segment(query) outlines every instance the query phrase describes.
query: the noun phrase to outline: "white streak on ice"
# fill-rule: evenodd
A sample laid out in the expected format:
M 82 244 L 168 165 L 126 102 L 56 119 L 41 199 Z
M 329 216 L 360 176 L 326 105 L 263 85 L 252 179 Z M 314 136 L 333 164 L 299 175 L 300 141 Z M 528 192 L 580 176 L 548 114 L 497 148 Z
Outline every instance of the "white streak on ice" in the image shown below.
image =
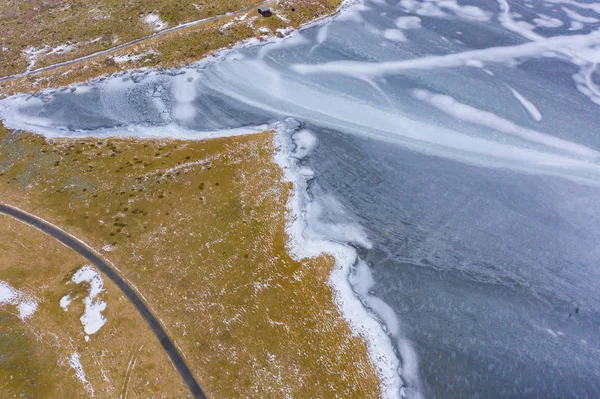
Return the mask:
M 569 31 L 574 31 L 583 29 L 585 26 L 582 22 L 576 21 L 571 21 L 571 25 L 569 29 Z
M 539 18 L 535 18 L 531 21 L 534 22 L 538 27 L 547 28 L 557 28 L 563 25 L 563 22 L 559 19 L 551 17 L 546 15 L 540 14 L 538 14 Z
M 548 3 L 555 4 L 567 5 L 571 5 L 580 8 L 591 10 L 595 12 L 600 14 L 600 3 L 593 1 L 587 3 L 583 2 L 578 2 L 570 0 L 544 0 Z
M 584 35 L 558 36 L 519 45 L 498 47 L 467 51 L 460 53 L 437 56 L 428 56 L 419 58 L 397 61 L 375 62 L 347 61 L 335 61 L 316 65 L 298 64 L 291 66 L 293 70 L 303 74 L 324 72 L 345 75 L 357 78 L 370 78 L 402 73 L 404 71 L 419 69 L 427 69 L 448 68 L 464 66 L 468 61 L 477 60 L 484 62 L 502 62 L 511 61 L 517 58 L 539 56 L 548 51 L 580 51 L 590 46 L 600 44 L 600 32 L 595 32 L 590 34 Z
M 509 87 L 513 95 L 520 103 L 523 107 L 535 121 L 541 121 L 542 117 L 541 113 L 539 111 L 535 105 L 530 101 L 513 88 Z
M 453 11 L 457 17 L 464 18 L 464 19 L 482 22 L 488 22 L 491 18 L 492 14 L 477 7 L 472 5 L 459 5 L 457 1 L 451 0 L 442 0 L 437 3 L 439 7 L 447 9 Z
M 600 19 L 588 16 L 585 16 L 578 13 L 566 7 L 562 7 L 562 9 L 571 20 L 579 22 L 586 24 L 591 24 L 600 22 Z
M 433 0 L 428 1 L 412 0 L 401 0 L 399 4 L 405 11 L 424 16 L 446 18 L 451 16 L 441 9 L 452 11 L 457 17 L 469 20 L 483 22 L 489 21 L 492 14 L 473 5 L 461 5 L 455 0 Z
M 436 94 L 431 93 L 425 90 L 414 90 L 413 95 L 418 99 L 426 102 L 446 113 L 457 118 L 484 126 L 508 134 L 516 136 L 522 139 L 541 144 L 572 155 L 585 158 L 589 160 L 596 160 L 600 159 L 600 153 L 594 149 L 530 129 L 521 127 L 510 121 L 500 117 L 490 112 L 484 111 L 459 102 L 449 96 Z

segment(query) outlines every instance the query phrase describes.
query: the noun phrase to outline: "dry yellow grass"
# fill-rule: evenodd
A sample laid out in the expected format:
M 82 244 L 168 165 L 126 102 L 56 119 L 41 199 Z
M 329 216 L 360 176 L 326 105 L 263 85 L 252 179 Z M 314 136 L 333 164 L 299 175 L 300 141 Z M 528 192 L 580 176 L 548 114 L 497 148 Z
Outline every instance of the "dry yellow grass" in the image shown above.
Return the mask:
M 81 363 L 96 397 L 103 398 L 115 398 L 127 390 L 129 398 L 179 398 L 187 396 L 187 387 L 180 383 L 180 377 L 171 365 L 165 352 L 141 317 L 116 286 L 104 278 L 105 291 L 100 298 L 108 304 L 104 313 L 108 322 L 86 342 L 85 333 L 79 318 L 83 313 L 84 307 L 81 299 L 87 295 L 90 286 L 69 282 L 71 275 L 85 264 L 85 259 L 39 231 L 0 213 L 0 280 L 5 282 L 37 299 L 38 307 L 33 316 L 21 321 L 14 305 L 6 304 L 0 306 L 0 397 L 51 398 L 88 398 L 89 393 L 68 362 L 73 353 L 79 353 Z M 60 298 L 69 292 L 74 300 L 66 313 L 59 305 Z
M 199 381 L 210 397 L 336 397 L 374 398 L 379 396 L 379 381 L 367 356 L 365 343 L 352 333 L 333 302 L 332 291 L 327 283 L 333 260 L 325 257 L 298 262 L 291 259 L 285 246 L 285 207 L 290 189 L 282 180 L 282 171 L 272 162 L 273 146 L 272 133 L 204 141 L 96 139 L 51 141 L 29 134 L 0 134 L 0 201 L 18 206 L 51 221 L 99 249 L 109 244 L 111 251 L 105 253 L 142 292 L 163 322 L 169 334 L 178 344 Z

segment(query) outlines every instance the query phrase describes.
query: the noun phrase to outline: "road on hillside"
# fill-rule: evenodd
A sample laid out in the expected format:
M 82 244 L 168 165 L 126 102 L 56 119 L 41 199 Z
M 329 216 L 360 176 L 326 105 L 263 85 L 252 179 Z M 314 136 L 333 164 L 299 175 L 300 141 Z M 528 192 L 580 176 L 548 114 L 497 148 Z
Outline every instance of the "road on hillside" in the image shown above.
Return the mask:
M 45 221 L 20 210 L 4 204 L 0 204 L 0 212 L 12 217 L 32 226 L 54 238 L 75 251 L 84 257 L 101 271 L 119 287 L 137 309 L 146 321 L 167 353 L 179 373 L 196 399 L 207 399 L 199 384 L 194 377 L 190 369 L 161 324 L 135 291 L 113 268 L 109 263 L 104 260 L 89 247 L 72 236 Z
M 108 49 L 67 61 L 12 75 L 0 77 L 0 82 L 16 79 L 55 69 L 61 67 L 71 65 L 76 63 L 112 53 L 117 51 L 166 34 L 182 29 L 198 25 L 205 22 L 225 17 L 232 17 L 262 6 L 270 2 L 272 0 L 267 0 L 262 2 L 248 6 L 244 8 L 230 13 L 213 16 L 190 22 L 175 26 L 152 34 Z

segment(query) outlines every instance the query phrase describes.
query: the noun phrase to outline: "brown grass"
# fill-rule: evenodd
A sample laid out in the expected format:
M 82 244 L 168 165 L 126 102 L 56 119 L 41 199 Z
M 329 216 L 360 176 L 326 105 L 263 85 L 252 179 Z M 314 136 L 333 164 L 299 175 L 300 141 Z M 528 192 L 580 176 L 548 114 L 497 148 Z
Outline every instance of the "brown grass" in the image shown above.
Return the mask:
M 367 356 L 364 341 L 353 335 L 334 304 L 331 289 L 327 283 L 333 259 L 323 257 L 297 262 L 289 257 L 285 244 L 285 207 L 290 187 L 282 181 L 282 171 L 272 162 L 273 136 L 268 133 L 206 141 L 96 139 L 51 141 L 29 134 L 6 134 L 0 141 L 0 201 L 13 204 L 46 218 L 98 248 L 109 245 L 114 249 L 106 254 L 143 293 L 181 349 L 210 397 L 281 397 L 287 394 L 298 397 L 379 397 L 379 381 Z

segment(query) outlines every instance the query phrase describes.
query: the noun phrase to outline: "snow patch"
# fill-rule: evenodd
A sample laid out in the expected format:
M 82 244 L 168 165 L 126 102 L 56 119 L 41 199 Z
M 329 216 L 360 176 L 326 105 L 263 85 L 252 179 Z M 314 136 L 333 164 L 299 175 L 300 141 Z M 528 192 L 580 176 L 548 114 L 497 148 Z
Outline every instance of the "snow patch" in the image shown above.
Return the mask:
M 223 32 L 233 25 L 234 23 L 243 21 L 247 18 L 248 14 L 242 14 L 244 15 L 235 18 L 222 25 L 219 30 L 222 32 Z
M 74 352 L 69 359 L 69 364 L 75 371 L 77 377 L 82 383 L 87 393 L 92 397 L 94 397 L 94 390 L 92 384 L 88 381 L 82 365 L 80 360 L 80 356 L 78 352 Z
M 19 303 L 17 307 L 17 308 L 19 312 L 19 317 L 23 320 L 33 315 L 37 309 L 37 302 L 32 300 L 26 300 L 24 301 Z
M 79 318 L 82 324 L 86 335 L 91 335 L 95 333 L 106 323 L 106 319 L 102 313 L 107 308 L 107 303 L 97 298 L 104 290 L 102 277 L 91 265 L 85 265 L 76 272 L 71 279 L 74 284 L 89 283 L 89 293 L 83 300 L 85 307 L 84 314 Z M 72 301 L 70 294 L 62 297 L 60 301 L 60 305 L 63 310 L 68 311 L 68 308 Z
M 145 57 L 156 54 L 156 52 L 152 50 L 139 54 L 133 55 L 127 54 L 119 56 L 114 57 L 113 59 L 116 63 L 120 64 L 128 62 L 134 62 L 139 60 Z
M 159 15 L 158 14 L 150 13 L 152 14 L 148 14 L 144 19 L 144 22 L 149 25 L 153 26 L 155 31 L 159 31 L 165 29 L 168 25 L 169 24 L 161 20 Z
M 19 314 L 19 317 L 22 321 L 32 316 L 37 309 L 37 301 L 33 298 L 22 291 L 16 289 L 6 282 L 0 280 L 0 306 L 7 304 L 16 306 Z

